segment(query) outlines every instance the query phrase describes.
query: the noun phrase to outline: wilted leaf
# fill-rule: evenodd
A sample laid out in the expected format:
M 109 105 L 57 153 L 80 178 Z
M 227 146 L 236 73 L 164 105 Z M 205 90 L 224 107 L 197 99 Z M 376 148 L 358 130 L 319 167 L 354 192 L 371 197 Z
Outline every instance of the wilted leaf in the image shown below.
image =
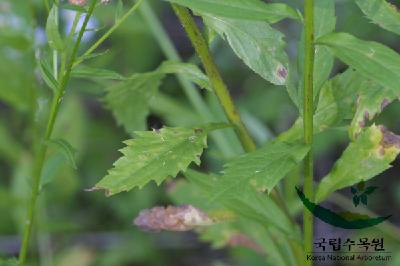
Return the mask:
M 288 57 L 284 49 L 285 45 L 283 39 L 284 35 L 280 32 L 272 28 L 271 26 L 264 22 L 245 20 L 241 20 L 207 16 L 204 16 L 205 23 L 214 30 L 227 41 L 237 56 L 243 60 L 245 64 L 262 77 L 272 83 L 278 85 L 282 85 L 286 84 L 289 70 L 289 62 Z
M 187 7 L 198 13 L 209 14 L 221 17 L 240 19 L 259 20 L 264 20 L 270 23 L 274 23 L 286 18 L 300 19 L 299 13 L 286 4 L 278 3 L 272 3 L 268 4 L 258 0 L 195 0 L 197 1 L 189 0 L 167 0 L 167 1 Z
M 60 34 L 59 31 L 58 25 L 56 21 L 59 21 L 56 19 L 58 15 L 56 6 L 53 6 L 49 14 L 46 25 L 46 33 L 48 41 L 50 47 L 56 50 L 62 51 L 64 48 L 64 44 Z
M 136 74 L 129 78 L 129 79 L 107 89 L 107 93 L 104 99 L 107 108 L 111 110 L 118 124 L 124 126 L 127 132 L 131 133 L 135 130 L 144 130 L 146 127 L 146 119 L 149 113 L 149 102 L 151 99 L 157 92 L 164 75 L 156 72 L 149 72 L 151 73 L 140 74 Z
M 388 89 L 392 90 L 393 93 L 398 94 L 400 89 L 399 83 L 400 77 L 400 55 L 391 49 L 384 45 L 376 42 L 364 41 L 346 33 L 332 33 L 316 39 L 318 44 L 328 47 L 330 51 L 334 53 L 338 58 L 355 69 L 366 78 L 377 82 Z
M 257 190 L 262 192 L 266 191 L 270 192 L 281 179 L 297 165 L 302 161 L 309 149 L 308 147 L 302 144 L 288 144 L 276 141 L 269 143 L 262 148 L 254 152 L 243 155 L 227 163 L 224 167 L 224 175 L 218 181 L 213 189 L 212 200 L 223 198 L 236 194 L 240 194 L 244 187 L 251 185 Z
M 357 5 L 359 6 L 362 11 L 370 20 L 386 30 L 391 31 L 395 33 L 400 34 L 400 13 L 396 6 L 384 0 L 356 0 Z
M 327 176 L 323 178 L 318 187 L 316 194 L 316 202 L 321 202 L 333 192 L 345 187 L 351 186 L 361 181 L 365 181 L 370 179 L 391 167 L 390 163 L 396 158 L 400 151 L 400 137 L 388 131 L 381 126 L 373 125 L 363 131 L 357 139 L 349 145 L 340 158 L 335 164 L 331 171 Z
M 381 113 L 386 106 L 395 99 L 398 97 L 393 91 L 381 86 L 375 82 L 369 81 L 371 82 L 363 81 L 364 86 L 360 89 L 356 106 L 356 112 L 350 126 L 350 135 L 354 140 L 357 136 L 365 126 L 366 122 L 372 120 L 377 114 Z
M 136 187 L 141 188 L 153 179 L 159 185 L 168 177 L 175 177 L 179 171 L 185 171 L 189 164 L 193 162 L 200 165 L 200 156 L 207 145 L 206 141 L 207 137 L 208 129 L 167 128 L 163 128 L 158 131 L 145 131 L 135 132 L 136 138 L 124 142 L 127 146 L 121 150 L 124 156 L 117 160 L 114 164 L 114 168 L 110 169 L 107 176 L 97 183 L 94 189 L 105 189 L 108 195 L 112 195 L 124 191 L 128 191 Z

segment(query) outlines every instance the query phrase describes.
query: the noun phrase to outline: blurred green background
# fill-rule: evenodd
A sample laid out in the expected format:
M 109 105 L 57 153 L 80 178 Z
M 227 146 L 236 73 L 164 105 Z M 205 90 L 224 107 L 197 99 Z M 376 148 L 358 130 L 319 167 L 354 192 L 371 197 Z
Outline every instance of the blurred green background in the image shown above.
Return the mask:
M 123 147 L 122 141 L 131 137 L 114 120 L 111 113 L 102 103 L 103 90 L 114 81 L 73 79 L 69 85 L 56 125 L 55 136 L 68 140 L 77 151 L 78 170 L 72 169 L 58 152 L 50 151 L 42 178 L 48 181 L 41 195 L 37 218 L 37 223 L 29 265 L 119 266 L 136 265 L 265 265 L 263 256 L 241 247 L 213 249 L 207 241 L 200 240 L 197 233 L 145 233 L 132 226 L 132 221 L 141 209 L 161 205 L 173 204 L 174 185 L 169 184 L 158 187 L 153 183 L 140 190 L 135 190 L 107 198 L 100 192 L 84 192 L 101 178 L 119 156 L 118 149 Z M 10 257 L 18 254 L 21 229 L 24 222 L 26 204 L 29 194 L 32 159 L 31 145 L 35 130 L 40 131 L 47 116 L 51 92 L 40 79 L 40 73 L 36 65 L 37 58 L 49 56 L 44 28 L 48 14 L 41 0 L 0 0 L 0 257 Z M 284 88 L 270 85 L 246 67 L 218 37 L 211 46 L 216 61 L 252 134 L 260 145 L 288 128 L 298 115 Z M 135 12 L 97 51 L 106 53 L 89 61 L 90 66 L 110 69 L 125 75 L 155 70 L 165 58 L 160 46 L 140 12 Z M 341 231 L 317 221 L 315 238 L 372 236 L 385 238 L 385 247 L 393 253 L 392 265 L 400 265 L 400 181 L 399 177 L 400 163 L 397 159 L 393 168 L 367 183 L 380 187 L 367 208 L 379 214 L 394 214 L 389 221 L 397 227 L 384 226 L 370 231 Z M 190 126 L 199 124 L 199 114 L 195 112 L 175 77 L 171 76 L 164 81 L 158 96 L 152 101 L 148 129 L 169 126 Z M 368 22 L 352 1 L 337 0 L 338 30 L 352 33 L 360 38 L 379 41 L 400 52 L 400 38 Z M 348 143 L 347 133 L 339 130 L 330 130 L 316 138 L 316 175 L 319 179 L 327 173 Z M 150 3 L 184 61 L 198 62 L 188 40 L 167 2 L 146 0 Z M 97 30 L 85 34 L 82 52 L 114 23 L 116 0 L 108 5 L 102 5 L 97 9 L 89 27 Z M 294 59 L 297 55 L 297 45 L 301 30 L 299 24 L 287 20 L 274 25 L 286 34 L 287 52 Z M 392 103 L 376 120 L 395 132 L 400 133 L 400 103 Z M 204 155 L 203 169 L 219 171 L 224 158 L 210 140 L 210 147 Z M 346 189 L 326 204 L 332 208 L 352 209 L 350 190 Z M 73 11 L 62 10 L 60 14 L 60 28 L 66 32 L 73 18 Z M 222 116 L 213 95 L 201 91 L 202 95 L 217 117 Z M 232 154 L 240 153 L 236 139 L 228 131 L 228 141 L 233 145 Z M 333 74 L 343 71 L 346 67 L 337 61 Z M 296 212 L 301 210 L 298 200 L 294 199 L 290 206 Z M 284 1 L 301 9 L 302 0 Z M 123 1 L 125 10 L 134 1 Z

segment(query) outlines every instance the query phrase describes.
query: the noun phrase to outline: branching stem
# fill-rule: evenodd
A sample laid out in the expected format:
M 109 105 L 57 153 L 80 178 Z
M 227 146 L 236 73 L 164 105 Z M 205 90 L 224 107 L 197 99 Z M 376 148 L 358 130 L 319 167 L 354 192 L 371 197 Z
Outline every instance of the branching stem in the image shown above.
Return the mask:
M 80 31 L 76 42 L 73 48 L 68 64 L 64 73 L 60 73 L 62 77 L 58 89 L 53 98 L 51 109 L 43 141 L 41 144 L 34 163 L 32 175 L 32 191 L 31 198 L 29 203 L 27 217 L 25 221 L 22 243 L 19 256 L 19 265 L 21 266 L 25 264 L 27 252 L 33 224 L 37 200 L 40 192 L 40 182 L 41 174 L 45 160 L 47 149 L 46 141 L 50 140 L 62 100 L 64 93 L 70 78 L 72 67 L 77 56 L 79 46 L 88 23 L 89 19 L 91 16 L 98 0 L 93 0 L 91 3 Z

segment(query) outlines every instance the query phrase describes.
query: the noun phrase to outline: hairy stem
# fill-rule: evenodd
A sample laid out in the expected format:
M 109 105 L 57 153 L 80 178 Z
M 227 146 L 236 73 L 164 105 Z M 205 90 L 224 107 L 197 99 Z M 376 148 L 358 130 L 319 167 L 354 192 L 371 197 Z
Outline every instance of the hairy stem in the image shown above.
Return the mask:
M 315 51 L 314 42 L 314 0 L 305 0 L 305 17 L 304 21 L 305 29 L 305 46 L 304 77 L 304 143 L 311 146 L 311 148 L 304 161 L 304 194 L 312 201 L 314 196 L 313 187 L 313 151 L 312 147 L 313 141 L 313 84 L 314 62 L 314 55 Z M 303 213 L 304 233 L 304 246 L 305 252 L 312 252 L 313 246 L 313 215 L 305 208 Z M 312 261 L 308 261 L 309 265 L 312 265 Z
M 208 46 L 196 24 L 186 8 L 173 4 L 171 4 L 180 21 L 185 29 L 190 40 L 201 60 L 215 92 L 224 111 L 229 121 L 235 128 L 235 130 L 246 152 L 254 151 L 256 148 L 255 144 L 244 125 L 225 84 L 217 68 L 209 51 Z
M 55 123 L 66 87 L 70 78 L 72 67 L 77 55 L 79 46 L 88 23 L 89 19 L 91 16 L 98 0 L 93 0 L 91 3 L 74 47 L 70 58 L 64 73 L 60 73 L 62 77 L 57 91 L 53 98 L 51 109 L 44 137 L 36 157 L 32 174 L 32 191 L 31 198 L 29 203 L 27 217 L 25 223 L 21 248 L 20 247 L 19 262 L 20 266 L 24 265 L 25 263 L 29 242 L 32 231 L 33 222 L 35 213 L 36 205 L 40 191 L 40 182 L 41 174 L 44 163 L 47 150 L 47 146 L 46 143 L 51 137 Z
M 154 37 L 158 42 L 164 55 L 168 60 L 181 62 L 182 60 L 168 35 L 165 31 L 161 23 L 149 5 L 148 1 L 144 1 L 141 7 L 140 11 L 145 21 L 147 22 Z M 184 75 L 178 74 L 176 76 L 178 81 L 182 87 L 186 96 L 204 123 L 214 122 L 218 122 L 215 118 L 214 114 L 212 113 L 196 88 Z M 222 131 L 215 131 L 210 134 L 212 138 L 219 149 L 225 156 L 230 157 L 236 155 L 236 151 L 229 142 Z
M 121 24 L 125 22 L 134 11 L 139 8 L 140 5 L 142 4 L 143 0 L 138 0 L 120 19 L 116 21 L 114 25 L 104 34 L 81 56 L 77 59 L 73 66 L 74 67 L 80 64 L 84 59 L 86 57 L 90 55 L 108 38 Z

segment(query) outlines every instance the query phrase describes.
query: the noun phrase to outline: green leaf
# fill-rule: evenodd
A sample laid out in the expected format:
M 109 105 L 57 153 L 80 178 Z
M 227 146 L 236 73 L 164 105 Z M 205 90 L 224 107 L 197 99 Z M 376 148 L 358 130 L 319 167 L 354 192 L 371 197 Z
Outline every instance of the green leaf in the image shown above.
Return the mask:
M 396 6 L 384 0 L 356 0 L 357 4 L 365 15 L 376 24 L 383 28 L 387 30 L 395 33 L 400 34 L 400 13 L 396 7 Z
M 334 31 L 336 26 L 335 5 L 335 0 L 314 0 L 314 15 L 315 25 L 314 32 L 315 38 L 325 35 Z M 314 100 L 319 94 L 320 90 L 325 82 L 329 77 L 333 68 L 334 58 L 327 48 L 320 46 L 315 50 L 314 61 Z M 304 65 L 304 53 L 299 53 L 298 62 L 298 66 L 300 74 L 298 102 L 301 113 L 303 104 L 302 104 L 304 85 L 303 71 Z M 304 30 L 303 32 L 299 47 L 299 51 L 304 51 Z
M 206 0 L 167 0 L 167 1 L 187 7 L 198 13 L 209 14 L 214 16 L 238 19 L 259 20 L 264 20 L 270 23 L 274 23 L 286 18 L 300 19 L 299 13 L 286 4 L 276 3 L 267 4 L 257 0 Z
M 62 154 L 56 154 L 56 155 L 49 157 L 46 161 L 43 167 L 43 170 L 41 176 L 40 183 L 40 187 L 42 188 L 53 181 L 57 173 L 61 168 L 66 159 L 64 155 Z
M 157 92 L 161 82 L 165 75 L 155 72 L 149 72 L 151 73 L 135 74 L 127 80 L 119 83 L 111 88 L 107 88 L 107 93 L 104 99 L 104 101 L 108 109 L 111 110 L 119 125 L 122 125 L 128 133 L 132 133 L 135 130 L 144 130 L 146 127 L 146 119 L 149 113 L 149 102 Z
M 166 61 L 161 64 L 157 71 L 161 73 L 168 74 L 181 74 L 196 84 L 200 87 L 207 90 L 212 91 L 212 87 L 208 77 L 195 65 L 194 64 L 178 62 L 168 61 Z
M 0 257 L 0 266 L 18 266 L 19 264 L 17 259 L 16 258 L 8 259 L 1 259 Z
M 334 53 L 338 58 L 356 70 L 367 78 L 376 81 L 381 85 L 391 90 L 396 94 L 399 94 L 400 66 L 400 55 L 386 46 L 379 43 L 361 40 L 347 33 L 332 33 L 316 39 L 318 44 L 328 47 L 330 51 Z
M 339 160 L 335 164 L 331 171 L 327 176 L 323 178 L 318 187 L 316 194 L 316 202 L 320 202 L 327 198 L 331 193 L 339 189 L 357 184 L 361 181 L 367 181 L 385 170 L 391 167 L 390 163 L 396 158 L 400 151 L 400 137 L 399 137 L 379 126 L 372 125 L 360 134 L 357 140 L 351 143 L 344 152 Z
M 356 100 L 359 90 L 369 81 L 352 69 L 348 69 L 347 71 L 326 82 L 321 90 L 317 107 L 314 116 L 314 134 L 320 133 L 334 126 L 339 126 L 347 119 L 351 119 L 354 113 L 353 106 Z M 293 141 L 303 138 L 303 120 L 300 116 L 289 130 L 281 134 L 278 139 L 282 141 Z
M 365 205 L 369 204 L 368 203 L 368 199 L 367 195 L 363 193 L 360 197 L 361 203 L 363 203 Z
M 356 112 L 350 126 L 350 135 L 354 140 L 357 136 L 365 126 L 366 122 L 372 120 L 377 114 L 381 113 L 386 106 L 395 99 L 398 97 L 393 91 L 381 86 L 375 82 L 371 81 L 363 81 L 364 85 L 359 92 L 359 94 L 356 106 Z
M 275 141 L 267 144 L 262 148 L 254 152 L 243 155 L 227 163 L 224 167 L 224 173 L 223 177 L 219 179 L 213 190 L 212 196 L 212 200 L 216 200 L 221 198 L 225 198 L 231 195 L 240 194 L 244 187 L 251 185 L 259 191 L 271 191 L 281 179 L 285 177 L 294 167 L 300 163 L 308 151 L 308 147 L 302 144 L 291 144 Z
M 59 6 L 62 10 L 63 9 L 79 12 L 83 13 L 87 13 L 87 8 L 86 8 L 83 6 L 75 5 L 66 3 L 63 3 L 59 4 Z
M 293 233 L 293 229 L 294 229 L 284 213 L 267 194 L 258 192 L 253 186 L 246 185 L 248 186 L 243 186 L 239 193 L 233 193 L 220 198 L 217 203 L 212 204 L 221 204 L 225 207 L 234 212 L 242 217 L 255 221 L 263 225 L 272 225 L 282 231 L 287 233 L 289 232 Z M 216 185 L 217 187 L 222 177 L 211 174 L 206 174 L 191 170 L 187 170 L 184 174 L 192 184 L 194 184 L 203 191 L 204 195 L 202 196 L 206 202 L 208 200 L 214 196 Z
M 71 75 L 74 77 L 80 78 L 99 79 L 121 80 L 127 79 L 115 71 L 107 70 L 108 69 L 95 68 L 83 65 L 79 65 L 79 66 L 73 69 Z
M 262 77 L 273 84 L 280 85 L 286 84 L 289 70 L 289 62 L 288 57 L 285 51 L 285 44 L 283 40 L 284 35 L 280 32 L 272 28 L 271 26 L 264 22 L 245 20 L 240 20 L 216 17 L 208 16 L 204 16 L 204 20 L 207 25 L 213 29 L 222 37 L 227 41 L 237 56 L 243 60 L 245 64 Z
M 64 44 L 60 34 L 59 31 L 58 25 L 56 21 L 58 21 L 57 18 L 58 17 L 57 8 L 56 9 L 54 5 L 51 10 L 47 19 L 46 28 L 46 33 L 48 41 L 50 47 L 56 50 L 61 51 L 64 49 Z
M 123 4 L 122 0 L 118 0 L 116 7 L 115 14 L 115 24 L 118 20 L 119 21 L 123 14 Z
M 55 78 L 53 74 L 50 66 L 48 62 L 44 59 L 40 59 L 39 64 L 38 64 L 40 69 L 41 75 L 43 79 L 45 82 L 53 92 L 56 92 L 58 90 L 59 84 L 57 80 Z
M 72 146 L 70 143 L 63 139 L 52 139 L 46 142 L 47 145 L 51 144 L 57 146 L 55 147 L 59 148 L 62 153 L 71 166 L 75 169 L 77 169 L 77 166 L 75 160 L 75 155 L 76 151 Z
M 114 163 L 114 167 L 108 171 L 108 175 L 95 185 L 94 189 L 105 189 L 108 196 L 116 194 L 123 191 L 128 191 L 136 187 L 142 188 L 148 183 L 153 180 L 159 185 L 168 177 L 174 177 L 181 171 L 185 171 L 192 161 L 199 165 L 202 152 L 207 145 L 206 141 L 208 130 L 199 128 L 194 129 L 180 128 L 171 128 L 165 127 L 160 130 L 152 131 L 139 131 L 135 132 L 136 138 L 128 140 L 124 142 L 127 146 L 120 150 L 124 156 L 119 159 Z

